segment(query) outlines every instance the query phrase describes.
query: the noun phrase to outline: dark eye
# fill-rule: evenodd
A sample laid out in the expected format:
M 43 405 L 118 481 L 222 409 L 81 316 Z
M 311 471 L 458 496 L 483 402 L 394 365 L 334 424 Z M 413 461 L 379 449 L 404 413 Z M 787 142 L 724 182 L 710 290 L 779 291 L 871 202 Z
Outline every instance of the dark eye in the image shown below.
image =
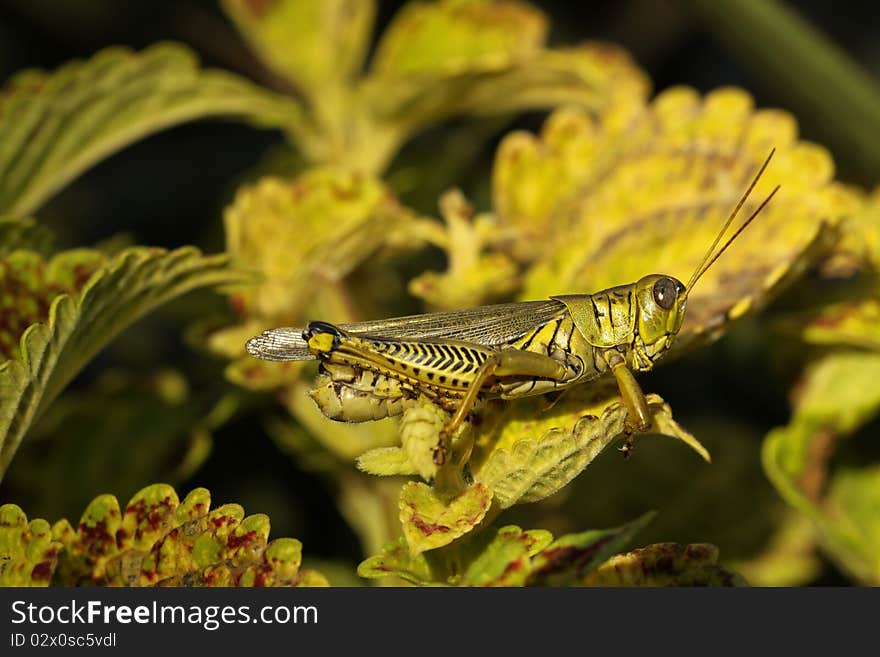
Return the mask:
M 653 290 L 653 295 L 656 302 L 662 309 L 671 310 L 675 302 L 678 292 L 678 287 L 674 281 L 667 277 L 659 279 L 655 284 Z

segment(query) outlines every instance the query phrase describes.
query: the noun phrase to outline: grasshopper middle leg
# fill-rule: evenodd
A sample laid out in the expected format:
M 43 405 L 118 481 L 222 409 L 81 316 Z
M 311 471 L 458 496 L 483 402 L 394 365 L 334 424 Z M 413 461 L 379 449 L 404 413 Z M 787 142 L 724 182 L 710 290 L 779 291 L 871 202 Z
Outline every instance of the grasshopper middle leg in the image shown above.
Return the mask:
M 449 439 L 461 425 L 475 404 L 479 394 L 491 377 L 506 376 L 532 377 L 562 381 L 567 377 L 568 372 L 564 365 L 550 357 L 537 353 L 512 349 L 506 349 L 494 353 L 481 364 L 456 410 L 441 432 L 433 454 L 434 463 L 441 466 L 445 462 L 447 445 Z
M 603 356 L 614 374 L 622 400 L 627 410 L 627 417 L 625 427 L 627 438 L 625 445 L 620 449 L 626 457 L 633 450 L 633 432 L 638 431 L 645 431 L 650 428 L 652 420 L 645 395 L 630 369 L 628 368 L 622 355 L 615 351 L 607 351 Z

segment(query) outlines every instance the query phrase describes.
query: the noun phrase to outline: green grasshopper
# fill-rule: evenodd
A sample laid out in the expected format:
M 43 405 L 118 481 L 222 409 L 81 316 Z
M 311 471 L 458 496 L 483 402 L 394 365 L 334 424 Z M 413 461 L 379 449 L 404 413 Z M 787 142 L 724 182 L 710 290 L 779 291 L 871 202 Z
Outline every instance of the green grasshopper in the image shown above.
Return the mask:
M 255 357 L 276 361 L 320 359 L 319 375 L 311 395 L 324 415 L 333 420 L 359 422 L 401 414 L 408 402 L 423 395 L 451 413 L 434 450 L 434 462 L 443 465 L 448 441 L 480 398 L 513 399 L 567 389 L 574 385 L 613 376 L 627 411 L 625 454 L 632 445 L 632 432 L 649 430 L 651 418 L 645 396 L 632 372 L 650 371 L 656 362 L 671 346 L 683 322 L 688 295 L 698 280 L 766 206 L 779 189 L 778 184 L 719 250 L 715 250 L 773 157 L 773 149 L 717 235 L 687 284 L 665 274 L 650 274 L 635 282 L 588 294 L 561 295 L 545 300 L 489 305 L 469 309 L 339 325 L 313 320 L 305 329 L 286 327 L 268 330 L 248 341 L 246 350 Z

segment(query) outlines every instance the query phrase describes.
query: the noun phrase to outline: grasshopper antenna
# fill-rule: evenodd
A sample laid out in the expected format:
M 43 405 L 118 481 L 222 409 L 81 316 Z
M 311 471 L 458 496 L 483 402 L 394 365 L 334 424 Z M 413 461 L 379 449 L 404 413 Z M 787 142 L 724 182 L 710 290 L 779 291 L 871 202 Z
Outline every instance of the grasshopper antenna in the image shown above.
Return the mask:
M 686 287 L 690 291 L 700 277 L 705 273 L 743 231 L 760 213 L 773 197 L 781 186 L 777 185 L 758 207 L 713 256 L 713 252 L 745 203 L 767 167 L 777 149 L 773 148 L 758 171 L 747 189 L 738 202 L 707 251 L 704 257 L 694 272 Z

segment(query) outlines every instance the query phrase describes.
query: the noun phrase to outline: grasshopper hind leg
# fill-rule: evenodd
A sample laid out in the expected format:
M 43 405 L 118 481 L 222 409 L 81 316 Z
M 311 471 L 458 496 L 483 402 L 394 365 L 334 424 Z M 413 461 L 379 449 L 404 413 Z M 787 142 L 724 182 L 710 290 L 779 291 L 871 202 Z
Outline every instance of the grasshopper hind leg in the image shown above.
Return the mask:
M 562 382 L 568 375 L 568 371 L 564 365 L 551 357 L 533 352 L 510 349 L 496 351 L 484 361 L 478 368 L 454 414 L 440 433 L 437 444 L 433 451 L 433 462 L 439 466 L 445 463 L 449 443 L 456 430 L 460 427 L 475 404 L 480 393 L 493 376 L 513 376 L 548 379 Z

